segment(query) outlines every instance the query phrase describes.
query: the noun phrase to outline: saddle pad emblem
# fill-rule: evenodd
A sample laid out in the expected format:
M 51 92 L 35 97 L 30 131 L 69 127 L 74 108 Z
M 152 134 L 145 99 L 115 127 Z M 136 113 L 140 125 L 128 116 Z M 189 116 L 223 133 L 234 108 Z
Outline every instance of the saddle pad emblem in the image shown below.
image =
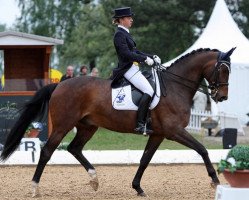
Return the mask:
M 120 104 L 124 102 L 124 99 L 126 95 L 123 93 L 121 94 L 120 94 L 115 98 L 117 98 L 116 103 Z

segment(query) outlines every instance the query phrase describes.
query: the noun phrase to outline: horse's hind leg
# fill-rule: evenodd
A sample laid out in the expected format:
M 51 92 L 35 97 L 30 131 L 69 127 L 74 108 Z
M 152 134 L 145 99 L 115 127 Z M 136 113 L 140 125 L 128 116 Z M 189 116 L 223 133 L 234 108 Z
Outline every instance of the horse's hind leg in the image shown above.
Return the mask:
M 82 150 L 84 146 L 91 138 L 94 134 L 98 128 L 99 127 L 80 124 L 80 123 L 76 125 L 77 129 L 77 133 L 75 137 L 71 143 L 69 145 L 67 149 L 81 164 L 86 170 L 90 176 L 91 177 L 90 184 L 92 188 L 96 191 L 97 191 L 99 184 L 97 177 L 97 175 L 95 169 L 91 164 L 85 157 L 82 153 Z
M 184 129 L 180 132 L 176 133 L 172 139 L 194 150 L 199 154 L 201 155 L 204 161 L 208 174 L 212 179 L 212 181 L 211 186 L 214 187 L 220 183 L 215 170 L 211 162 L 207 151 L 206 148 L 193 137 Z
M 68 132 L 60 132 L 54 131 L 56 132 L 53 132 L 45 145 L 42 149 L 40 154 L 40 158 L 34 175 L 32 181 L 33 192 L 32 197 L 35 197 L 40 195 L 38 185 L 42 174 L 45 167 L 47 163 L 50 159 L 53 153 L 60 143 L 63 138 L 66 134 Z

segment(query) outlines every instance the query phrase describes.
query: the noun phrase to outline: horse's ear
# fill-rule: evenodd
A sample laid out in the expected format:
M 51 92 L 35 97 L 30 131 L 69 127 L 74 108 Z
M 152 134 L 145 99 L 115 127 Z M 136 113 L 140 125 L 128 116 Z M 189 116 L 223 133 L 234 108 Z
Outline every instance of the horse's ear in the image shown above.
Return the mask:
M 227 52 L 225 54 L 223 59 L 225 60 L 229 58 L 232 54 L 233 52 L 236 48 L 237 47 L 235 47 L 231 49 Z

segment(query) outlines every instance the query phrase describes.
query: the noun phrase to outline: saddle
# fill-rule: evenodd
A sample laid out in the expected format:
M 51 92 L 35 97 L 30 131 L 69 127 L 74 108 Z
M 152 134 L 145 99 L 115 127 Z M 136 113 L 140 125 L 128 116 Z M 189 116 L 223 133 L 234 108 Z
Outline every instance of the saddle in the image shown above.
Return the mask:
M 114 84 L 112 86 L 112 103 L 114 108 L 118 110 L 137 110 L 141 98 L 143 94 L 140 90 L 139 90 L 125 78 L 123 77 Z M 153 71 L 153 69 L 149 71 L 143 71 L 142 73 L 148 81 L 152 87 L 155 92 L 155 94 L 151 104 L 150 109 L 154 108 L 158 103 L 159 102 L 160 94 L 160 88 L 158 79 L 156 71 Z

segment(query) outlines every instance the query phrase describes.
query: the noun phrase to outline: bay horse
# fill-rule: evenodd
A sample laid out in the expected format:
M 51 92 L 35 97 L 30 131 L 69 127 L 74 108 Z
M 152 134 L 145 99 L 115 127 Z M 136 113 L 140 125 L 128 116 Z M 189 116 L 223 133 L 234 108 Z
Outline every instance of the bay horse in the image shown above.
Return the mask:
M 33 196 L 39 195 L 38 185 L 45 166 L 64 137 L 73 127 L 77 127 L 77 132 L 74 138 L 66 149 L 77 159 L 90 175 L 90 185 L 97 191 L 99 183 L 95 169 L 92 165 L 85 157 L 82 152 L 83 147 L 92 137 L 100 126 L 113 131 L 125 133 L 134 133 L 136 121 L 136 111 L 120 111 L 116 110 L 112 107 L 111 96 L 111 80 L 105 80 L 100 78 L 87 76 L 73 78 L 58 84 L 51 84 L 44 87 L 37 91 L 33 98 L 28 102 L 19 118 L 7 137 L 5 145 L 0 157 L 2 161 L 6 160 L 17 148 L 26 130 L 31 122 L 43 114 L 47 103 L 49 107 L 52 125 L 52 132 L 48 140 L 40 153 L 40 158 L 32 180 Z M 193 97 L 203 79 L 206 79 L 211 90 L 211 97 L 217 102 L 221 102 L 228 98 L 228 82 L 230 70 L 230 56 L 235 48 L 233 48 L 225 53 L 217 50 L 205 49 L 198 49 L 182 57 L 176 61 L 167 68 L 159 68 L 158 73 L 160 80 L 162 93 L 168 92 L 166 96 L 161 96 L 159 104 L 151 111 L 152 125 L 154 132 L 149 138 L 140 162 L 139 167 L 132 182 L 132 186 L 140 196 L 147 196 L 140 185 L 141 179 L 144 172 L 158 147 L 164 139 L 173 140 L 194 150 L 203 158 L 208 174 L 211 178 L 211 184 L 215 186 L 220 183 L 215 170 L 209 158 L 208 153 L 204 146 L 188 133 L 185 129 L 189 121 L 192 102 Z

